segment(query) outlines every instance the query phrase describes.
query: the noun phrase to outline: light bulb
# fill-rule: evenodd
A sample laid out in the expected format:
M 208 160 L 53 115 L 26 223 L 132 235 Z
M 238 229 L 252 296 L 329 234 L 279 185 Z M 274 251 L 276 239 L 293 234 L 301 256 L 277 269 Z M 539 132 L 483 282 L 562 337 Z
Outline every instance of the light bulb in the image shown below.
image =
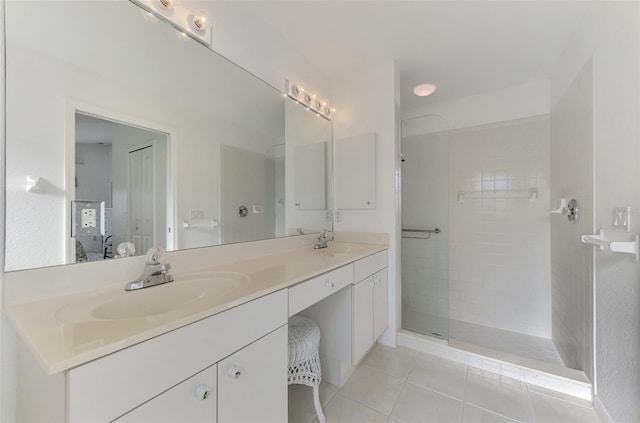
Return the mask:
M 173 9 L 178 5 L 179 1 L 180 0 L 154 0 L 155 5 L 157 9 L 167 11 L 169 11 Z
M 198 9 L 194 14 L 192 20 L 192 25 L 196 31 L 206 31 L 211 22 L 211 16 L 208 11 L 203 9 Z
M 423 97 L 428 96 L 432 94 L 436 91 L 436 86 L 433 84 L 420 84 L 414 88 L 413 93 L 417 96 Z

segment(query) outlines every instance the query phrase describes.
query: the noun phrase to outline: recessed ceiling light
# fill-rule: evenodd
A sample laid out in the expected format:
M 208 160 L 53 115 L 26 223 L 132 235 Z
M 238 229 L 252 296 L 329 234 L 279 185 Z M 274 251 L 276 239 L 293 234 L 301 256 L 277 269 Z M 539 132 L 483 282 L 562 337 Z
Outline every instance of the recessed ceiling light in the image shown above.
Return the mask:
M 426 84 L 421 84 L 416 86 L 413 91 L 414 94 L 421 97 L 428 96 L 432 94 L 436 91 L 436 86 L 433 84 L 424 83 Z

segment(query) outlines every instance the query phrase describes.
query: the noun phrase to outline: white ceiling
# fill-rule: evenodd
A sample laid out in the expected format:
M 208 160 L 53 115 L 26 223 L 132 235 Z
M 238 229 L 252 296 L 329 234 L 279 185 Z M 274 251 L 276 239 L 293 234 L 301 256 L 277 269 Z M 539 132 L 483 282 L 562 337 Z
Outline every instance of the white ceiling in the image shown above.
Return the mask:
M 266 22 L 287 39 L 329 77 L 338 77 L 387 60 L 396 59 L 401 73 L 401 103 L 403 111 L 415 109 L 433 102 L 444 101 L 495 90 L 539 79 L 547 78 L 573 31 L 588 7 L 588 1 L 527 1 L 521 0 L 499 1 L 460 1 L 454 0 L 424 1 L 279 1 L 261 0 L 241 2 L 244 6 Z M 431 97 L 419 98 L 412 94 L 413 86 L 425 82 L 435 83 L 439 89 Z

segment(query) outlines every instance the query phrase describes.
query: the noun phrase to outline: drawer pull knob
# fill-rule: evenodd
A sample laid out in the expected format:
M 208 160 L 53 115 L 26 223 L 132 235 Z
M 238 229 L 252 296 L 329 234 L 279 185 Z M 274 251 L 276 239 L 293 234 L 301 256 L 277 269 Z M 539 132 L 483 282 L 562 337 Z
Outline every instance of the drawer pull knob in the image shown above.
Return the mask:
M 334 288 L 335 285 L 334 284 L 332 281 L 327 281 L 326 284 L 327 288 L 331 288 L 330 289 Z
M 238 367 L 237 366 L 233 366 L 229 368 L 227 373 L 228 373 L 229 376 L 234 379 L 238 379 L 242 374 L 242 370 Z
M 200 400 L 205 400 L 210 397 L 211 393 L 212 395 L 212 390 L 209 386 L 205 385 L 201 385 L 196 388 L 195 393 L 196 398 Z

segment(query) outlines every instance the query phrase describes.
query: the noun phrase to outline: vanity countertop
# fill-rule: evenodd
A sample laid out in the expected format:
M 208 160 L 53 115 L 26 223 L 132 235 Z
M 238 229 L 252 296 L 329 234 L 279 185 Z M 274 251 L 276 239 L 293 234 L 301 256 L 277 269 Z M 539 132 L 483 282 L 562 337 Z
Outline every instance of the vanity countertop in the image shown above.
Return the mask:
M 386 245 L 370 244 L 350 244 L 333 242 L 327 249 L 315 250 L 310 246 L 270 255 L 174 274 L 175 282 L 135 291 L 127 292 L 123 290 L 127 281 L 99 289 L 6 306 L 6 310 L 13 320 L 18 331 L 50 374 L 69 369 L 205 318 L 260 297 L 291 286 L 385 249 Z

